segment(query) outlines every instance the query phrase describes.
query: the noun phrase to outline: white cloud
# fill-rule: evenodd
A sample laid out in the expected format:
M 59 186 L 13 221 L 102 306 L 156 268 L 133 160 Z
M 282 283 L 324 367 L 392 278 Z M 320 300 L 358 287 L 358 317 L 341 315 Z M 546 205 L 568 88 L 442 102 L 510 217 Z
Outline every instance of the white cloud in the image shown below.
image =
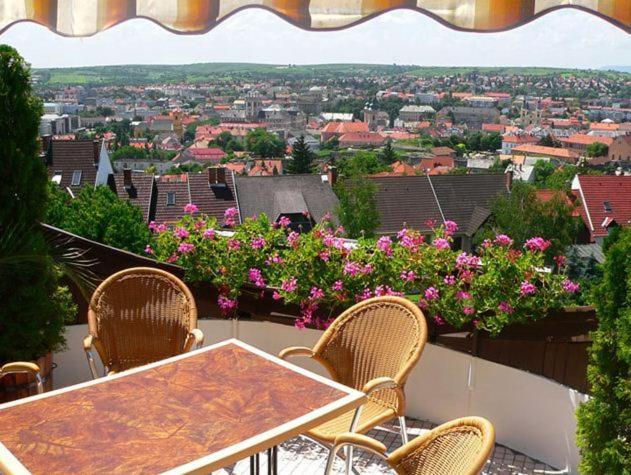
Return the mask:
M 520 28 L 506 32 L 479 34 L 454 31 L 421 14 L 405 10 L 393 11 L 350 29 L 332 32 L 308 32 L 291 25 L 267 11 L 254 9 L 233 16 L 206 34 L 197 36 L 177 36 L 146 20 L 132 20 L 89 38 L 66 38 L 58 36 L 38 25 L 23 23 L 14 26 L 0 37 L 0 41 L 14 46 L 36 67 L 52 67 L 121 64 L 178 64 L 198 62 L 245 62 L 310 64 L 317 63 L 362 62 L 430 65 L 531 66 L 587 67 L 596 68 L 606 65 L 631 65 L 631 36 L 601 19 L 577 10 L 566 10 L 554 12 Z

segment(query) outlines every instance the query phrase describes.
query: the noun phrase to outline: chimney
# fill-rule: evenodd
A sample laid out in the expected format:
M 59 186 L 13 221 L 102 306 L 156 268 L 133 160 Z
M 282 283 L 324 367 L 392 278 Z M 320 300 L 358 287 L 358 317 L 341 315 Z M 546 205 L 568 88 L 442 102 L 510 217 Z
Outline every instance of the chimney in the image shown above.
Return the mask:
M 506 189 L 511 192 L 513 180 L 513 171 L 510 167 L 506 169 L 505 176 L 505 181 Z
M 226 183 L 226 168 L 224 167 L 217 167 L 216 170 L 217 179 L 217 183 L 220 184 L 225 185 Z
M 330 166 L 327 173 L 330 186 L 332 186 L 336 185 L 338 178 L 338 171 L 337 167 L 333 166 Z
M 215 167 L 209 167 L 208 170 L 208 180 L 209 186 L 211 186 L 217 183 L 217 168 Z
M 132 177 L 132 170 L 126 167 L 123 171 L 123 179 L 124 187 L 126 191 L 130 191 L 131 190 L 133 186 Z
M 52 135 L 48 134 L 49 135 L 44 135 L 41 137 L 42 145 L 42 151 L 44 155 L 48 155 L 49 153 L 52 141 Z

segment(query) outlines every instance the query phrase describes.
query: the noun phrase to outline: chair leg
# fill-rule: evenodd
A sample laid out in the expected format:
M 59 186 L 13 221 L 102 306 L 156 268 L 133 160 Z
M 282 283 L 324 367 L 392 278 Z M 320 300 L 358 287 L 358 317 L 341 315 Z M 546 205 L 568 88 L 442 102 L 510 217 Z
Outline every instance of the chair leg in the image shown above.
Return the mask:
M 345 474 L 347 475 L 351 475 L 351 473 L 353 469 L 352 465 L 353 457 L 353 448 L 352 446 L 348 446 L 345 451 L 346 461 L 346 467 Z
M 329 449 L 329 454 L 327 458 L 327 462 L 325 470 L 325 475 L 330 475 L 332 472 L 332 470 L 336 455 L 336 451 L 334 447 L 333 447 Z
M 401 417 L 398 417 L 400 427 L 400 431 L 403 445 L 407 444 L 408 443 L 408 439 L 406 423 L 405 418 L 404 416 L 399 416 Z

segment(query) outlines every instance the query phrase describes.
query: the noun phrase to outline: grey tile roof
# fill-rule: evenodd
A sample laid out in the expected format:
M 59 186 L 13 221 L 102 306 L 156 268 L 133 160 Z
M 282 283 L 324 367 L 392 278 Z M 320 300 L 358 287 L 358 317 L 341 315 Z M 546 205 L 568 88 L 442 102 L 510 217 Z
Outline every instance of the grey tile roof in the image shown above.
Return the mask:
M 126 190 L 124 184 L 124 174 L 122 172 L 113 174 L 115 191 L 119 198 L 126 200 L 140 208 L 142 212 L 145 221 L 153 220 L 154 208 L 152 204 L 152 199 L 155 200 L 155 191 L 154 186 L 155 180 L 152 174 L 141 172 L 132 172 L 132 189 Z
M 334 213 L 338 200 L 331 187 L 327 182 L 323 182 L 321 175 L 292 175 L 249 177 L 239 176 L 235 177 L 239 206 L 242 218 L 258 215 L 264 213 L 272 220 L 276 219 L 279 214 L 301 213 L 305 207 L 315 221 L 319 222 L 327 212 Z
M 61 179 L 59 185 L 62 189 L 70 188 L 74 194 L 85 186 L 95 186 L 100 148 L 100 144 L 91 140 L 54 140 L 50 142 L 50 147 L 46 161 L 49 178 L 53 178 L 54 175 L 61 174 Z M 71 185 L 74 171 L 80 171 L 81 175 L 79 184 L 75 186 Z

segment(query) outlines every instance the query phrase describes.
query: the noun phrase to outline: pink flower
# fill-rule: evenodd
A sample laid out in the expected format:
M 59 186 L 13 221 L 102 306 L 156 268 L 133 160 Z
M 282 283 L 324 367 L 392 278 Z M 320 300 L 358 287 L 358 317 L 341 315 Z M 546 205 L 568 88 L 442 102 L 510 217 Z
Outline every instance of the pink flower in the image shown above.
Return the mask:
M 312 287 L 310 291 L 310 298 L 313 300 L 317 300 L 323 298 L 324 298 L 325 294 L 323 290 L 317 287 Z
M 177 227 L 174 232 L 174 233 L 178 238 L 183 239 L 187 238 L 190 234 L 185 228 L 181 227 Z
M 342 291 L 343 289 L 343 282 L 340 280 L 336 280 L 332 285 L 332 290 L 337 291 Z
M 439 299 L 440 295 L 438 290 L 434 287 L 430 287 L 426 289 L 424 294 L 426 299 L 429 300 L 435 300 Z
M 373 272 L 374 268 L 375 267 L 371 264 L 367 264 L 363 267 L 362 272 L 365 275 L 370 274 Z
M 414 281 L 416 276 L 414 272 L 415 271 L 405 271 L 405 270 L 401 272 L 400 277 L 401 279 L 406 281 L 408 282 L 412 282 Z
M 186 254 L 191 252 L 195 250 L 195 245 L 190 243 L 183 242 L 178 246 L 178 251 L 183 254 Z
M 203 220 L 197 220 L 194 224 L 195 229 L 198 230 L 199 230 L 205 226 L 206 226 L 206 222 Z
M 555 261 L 558 267 L 558 268 L 562 268 L 565 264 L 567 260 L 566 256 L 560 255 L 554 257 L 554 261 Z
M 407 236 L 408 232 L 407 228 L 402 228 L 397 234 L 397 239 L 401 240 L 403 237 Z
M 300 235 L 296 232 L 292 232 L 294 231 L 290 232 L 287 238 L 288 244 L 293 247 L 295 247 L 297 246 Z
M 356 296 L 355 300 L 357 301 L 361 301 L 366 300 L 372 297 L 373 296 L 372 291 L 368 288 L 367 287 L 363 289 L 362 293 Z
M 195 204 L 191 203 L 190 203 L 185 205 L 184 210 L 187 214 L 194 214 L 194 213 L 199 211 L 198 207 Z
M 466 252 L 462 252 L 456 259 L 456 267 L 460 269 L 469 268 L 478 269 L 481 265 L 481 259 L 476 256 L 467 254 Z
M 498 307 L 500 309 L 499 310 L 505 313 L 510 314 L 514 313 L 515 309 L 507 302 L 505 301 L 501 301 Z
M 444 223 L 445 229 L 447 235 L 452 235 L 458 230 L 458 226 L 455 222 L 450 220 L 446 220 Z
M 540 237 L 534 237 L 527 240 L 525 244 L 525 247 L 532 252 L 537 251 L 544 252 L 551 244 L 551 242 Z
M 265 239 L 262 237 L 256 237 L 258 238 L 254 238 L 251 242 L 251 245 L 253 249 L 261 249 L 265 247 L 266 243 Z
M 532 295 L 536 293 L 537 290 L 535 285 L 527 281 L 523 281 L 520 286 L 520 292 L 522 296 Z
M 305 324 L 304 320 L 300 319 L 296 319 L 294 323 L 294 326 L 298 329 L 304 329 L 306 325 Z
M 472 307 L 471 307 L 468 306 L 463 308 L 463 312 L 467 315 L 472 315 L 475 313 L 475 309 Z
M 286 227 L 290 225 L 291 224 L 291 220 L 286 216 L 281 216 L 278 221 L 278 224 L 282 227 Z
M 562 284 L 563 290 L 568 293 L 574 293 L 578 292 L 580 288 L 580 284 L 572 282 L 571 280 L 567 279 L 562 282 Z
M 358 263 L 351 261 L 347 261 L 349 262 L 346 262 L 344 267 L 343 272 L 345 275 L 355 276 L 359 274 L 362 270 L 362 267 Z
M 297 279 L 292 277 L 293 278 L 283 281 L 281 285 L 281 289 L 286 292 L 292 292 L 296 290 L 297 286 Z
M 272 298 L 275 300 L 280 300 L 282 298 L 279 292 L 278 291 L 274 291 L 272 295 Z
M 438 238 L 434 239 L 433 244 L 437 249 L 442 250 L 450 249 L 450 244 L 448 240 L 444 238 Z
M 167 258 L 166 262 L 168 263 L 172 263 L 177 261 L 178 259 L 178 255 L 174 253 L 168 258 Z
M 393 252 L 391 246 L 392 246 L 392 242 L 391 238 L 387 236 L 380 237 L 376 244 L 377 249 L 385 254 L 389 257 L 392 256 Z
M 341 235 L 345 233 L 345 228 L 342 226 L 338 226 L 338 228 L 336 230 L 336 234 Z
M 156 231 L 157 225 L 155 221 L 150 221 L 150 222 L 148 226 L 150 231 Z
M 442 325 L 445 323 L 443 319 L 440 315 L 437 315 L 433 316 L 433 319 L 436 324 L 437 325 L 441 326 Z
M 508 247 L 512 245 L 513 244 L 513 240 L 508 236 L 504 234 L 500 234 L 495 237 L 494 243 L 498 245 Z
M 277 252 L 272 256 L 271 261 L 273 263 L 278 264 L 282 264 L 284 261 Z
M 429 228 L 434 228 L 436 225 L 436 221 L 432 219 L 428 219 L 425 223 Z
M 237 300 L 228 298 L 224 295 L 219 295 L 218 300 L 218 305 L 222 313 L 225 314 L 229 313 L 234 310 L 237 306 Z
M 229 250 L 239 250 L 241 247 L 240 241 L 233 239 L 229 239 L 227 242 L 228 251 Z
M 491 240 L 487 239 L 485 239 L 482 243 L 482 247 L 486 249 L 492 246 L 492 244 Z
M 330 251 L 326 250 L 323 250 L 319 252 L 318 255 L 321 260 L 325 262 L 329 262 L 330 258 Z
M 471 299 L 472 297 L 470 293 L 465 291 L 459 291 L 456 293 L 456 297 L 458 300 L 462 300 Z
M 321 221 L 324 222 L 330 222 L 332 217 L 330 212 L 326 212 L 322 217 Z
M 263 279 L 261 270 L 257 268 L 250 268 L 249 271 L 248 275 L 250 282 L 252 282 L 256 287 L 261 288 L 265 287 L 266 285 L 265 280 Z
M 224 213 L 224 222 L 225 226 L 230 227 L 236 226 L 239 215 L 239 212 L 237 208 L 233 207 L 226 209 Z
M 455 276 L 451 275 L 447 275 L 443 280 L 446 285 L 454 285 L 456 284 L 456 280 Z
M 216 235 L 216 231 L 213 229 L 206 229 L 203 234 L 203 237 L 209 239 L 214 239 Z
M 424 310 L 428 308 L 428 302 L 424 299 L 419 299 L 418 303 L 418 307 Z
M 402 296 L 405 295 L 401 292 L 394 291 L 392 288 L 386 285 L 380 285 L 375 288 L 374 295 L 377 296 Z
M 154 252 L 151 246 L 149 245 L 147 245 L 145 249 L 145 253 L 150 254 L 154 254 Z

